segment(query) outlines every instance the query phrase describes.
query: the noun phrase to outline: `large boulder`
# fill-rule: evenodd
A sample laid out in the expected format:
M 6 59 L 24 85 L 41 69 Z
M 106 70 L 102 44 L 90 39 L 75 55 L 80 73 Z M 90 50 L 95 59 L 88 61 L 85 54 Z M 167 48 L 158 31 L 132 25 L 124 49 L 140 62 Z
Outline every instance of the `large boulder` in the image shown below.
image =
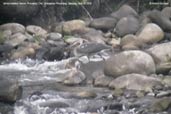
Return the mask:
M 127 34 L 135 34 L 138 30 L 140 26 L 139 23 L 138 19 L 132 16 L 127 16 L 129 17 L 124 17 L 120 19 L 116 26 L 115 31 L 118 36 L 122 37 L 126 35 Z
M 152 43 L 155 43 L 163 39 L 164 37 L 164 33 L 162 29 L 157 25 L 153 23 L 148 23 L 150 24 L 145 25 L 137 36 L 139 40 L 143 42 L 144 43 L 150 43 L 148 44 Z
M 157 24 L 158 25 L 166 32 L 170 32 L 171 30 L 171 21 L 168 19 L 170 18 L 168 18 L 161 13 L 160 11 L 154 10 L 155 11 L 151 11 L 151 12 L 148 16 L 152 22 Z
M 162 73 L 162 72 L 165 73 L 171 69 L 171 60 L 170 62 L 171 58 L 171 42 L 166 42 L 168 43 L 157 44 L 154 46 L 146 50 L 153 58 L 156 64 L 157 72 Z
M 161 79 L 153 78 L 155 77 L 150 77 L 145 75 L 137 74 L 126 74 L 128 75 L 124 75 L 113 80 L 109 85 L 109 87 L 117 89 L 124 89 L 133 90 L 148 91 L 152 91 L 154 87 L 160 85 L 162 86 L 162 84 L 160 80 Z
M 136 11 L 131 7 L 128 5 L 123 5 L 123 6 L 119 8 L 120 9 L 115 12 L 111 14 L 111 16 L 119 20 L 124 17 L 131 16 L 139 17 L 138 16 L 138 15 Z
M 10 79 L 4 76 L 0 76 L 0 91 L 1 89 L 0 94 L 0 101 L 7 102 L 14 102 L 20 97 L 21 97 L 22 90 L 18 83 L 16 79 Z
M 69 20 L 71 21 L 62 22 L 57 26 L 56 26 L 54 31 L 56 32 L 68 34 L 72 34 L 74 32 L 80 31 L 85 29 L 86 27 L 86 23 L 84 21 L 80 20 Z
M 5 23 L 7 24 L 0 25 L 0 31 L 3 31 L 10 30 L 13 34 L 19 32 L 24 33 L 25 31 L 25 27 L 23 25 L 16 23 Z
M 150 74 L 155 73 L 155 64 L 152 57 L 148 54 L 142 51 L 135 50 L 133 51 L 125 51 L 118 54 L 116 54 L 112 56 L 107 60 L 106 60 L 104 68 L 104 73 L 107 75 L 115 77 L 115 78 L 122 75 L 133 73 L 146 74 Z
M 110 30 L 114 28 L 117 22 L 118 21 L 114 18 L 108 17 L 101 17 L 103 18 L 98 18 L 91 21 L 89 26 L 96 29 L 106 30 Z

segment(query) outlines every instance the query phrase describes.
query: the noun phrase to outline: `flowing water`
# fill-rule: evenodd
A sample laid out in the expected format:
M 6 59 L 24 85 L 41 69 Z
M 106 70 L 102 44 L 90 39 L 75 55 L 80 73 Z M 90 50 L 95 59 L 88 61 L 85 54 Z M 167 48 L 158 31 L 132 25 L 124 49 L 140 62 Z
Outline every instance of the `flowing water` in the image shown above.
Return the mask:
M 15 103 L 14 108 L 14 114 L 91 114 L 95 112 L 99 114 L 136 114 L 135 108 L 127 109 L 127 101 L 121 103 L 121 102 L 117 100 L 112 98 L 111 94 L 111 90 L 104 88 L 98 88 L 90 86 L 74 86 L 70 87 L 61 85 L 62 84 L 56 83 L 61 81 L 64 73 L 70 72 L 71 69 L 66 69 L 66 64 L 69 59 L 60 61 L 49 62 L 45 61 L 38 61 L 30 59 L 24 60 L 19 60 L 12 62 L 0 64 L 0 69 L 1 75 L 5 75 L 12 78 L 16 78 L 19 80 L 19 84 L 23 87 L 23 93 L 22 98 Z M 82 90 L 87 91 L 94 91 L 98 96 L 91 98 L 82 98 L 76 95 Z

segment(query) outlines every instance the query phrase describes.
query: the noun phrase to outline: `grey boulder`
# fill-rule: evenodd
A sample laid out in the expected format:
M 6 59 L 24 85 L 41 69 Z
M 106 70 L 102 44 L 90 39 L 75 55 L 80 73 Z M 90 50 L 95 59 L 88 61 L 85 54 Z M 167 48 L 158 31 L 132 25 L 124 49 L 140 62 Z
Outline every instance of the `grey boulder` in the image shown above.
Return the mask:
M 122 75 L 133 73 L 146 74 L 150 74 L 155 73 L 155 64 L 153 58 L 148 54 L 142 51 L 135 50 L 133 51 L 125 51 L 118 54 L 116 54 L 112 56 L 107 60 L 106 60 L 104 68 L 104 72 L 106 75 L 113 76 L 114 78 L 118 77 Z
M 135 34 L 138 30 L 140 26 L 138 19 L 132 16 L 127 16 L 129 17 L 124 17 L 120 19 L 116 25 L 116 27 L 114 31 L 118 36 L 122 37 L 128 34 Z

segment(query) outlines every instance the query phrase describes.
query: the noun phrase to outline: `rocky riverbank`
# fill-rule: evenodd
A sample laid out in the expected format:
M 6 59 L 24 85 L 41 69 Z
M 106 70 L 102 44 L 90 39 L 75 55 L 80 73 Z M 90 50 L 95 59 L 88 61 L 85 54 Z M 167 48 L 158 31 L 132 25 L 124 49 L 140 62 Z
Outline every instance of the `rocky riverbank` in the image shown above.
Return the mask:
M 50 30 L 46 30 L 39 26 L 33 25 L 24 26 L 18 23 L 7 23 L 0 26 L 0 62 L 1 60 L 0 70 L 1 74 L 0 79 L 0 112 L 3 114 L 19 114 L 22 110 L 24 114 L 30 113 L 37 114 L 49 114 L 60 113 L 64 114 L 69 113 L 112 114 L 169 114 L 171 111 L 171 79 L 170 75 L 171 69 L 171 23 L 170 19 L 171 15 L 171 7 L 165 8 L 161 11 L 154 10 L 145 12 L 139 15 L 134 9 L 127 5 L 123 5 L 120 9 L 112 13 L 108 16 L 86 21 L 77 19 L 59 23 L 53 26 Z M 19 60 L 19 63 L 13 61 Z

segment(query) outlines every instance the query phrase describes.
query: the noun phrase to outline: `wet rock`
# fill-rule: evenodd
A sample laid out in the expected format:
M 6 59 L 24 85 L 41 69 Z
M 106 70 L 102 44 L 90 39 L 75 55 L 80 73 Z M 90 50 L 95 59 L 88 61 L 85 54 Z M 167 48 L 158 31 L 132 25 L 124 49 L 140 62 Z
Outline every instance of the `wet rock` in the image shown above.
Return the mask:
M 81 44 L 73 50 L 73 55 L 76 56 L 90 55 L 93 54 L 100 52 L 102 50 L 106 49 L 110 49 L 111 47 L 104 44 L 99 43 L 89 42 L 90 43 L 85 43 Z
M 171 61 L 171 42 L 166 42 L 168 43 L 157 44 L 150 48 L 145 51 L 147 52 L 151 55 L 152 55 L 153 58 L 156 64 L 156 69 L 157 73 L 166 73 L 170 70 L 171 66 L 170 59 Z
M 156 78 L 150 77 L 145 75 L 137 74 L 126 74 L 128 75 L 124 75 L 117 78 L 112 81 L 109 85 L 110 88 L 122 89 L 122 88 L 130 90 L 148 91 L 152 91 L 153 88 L 158 85 L 162 85 L 160 80 Z
M 13 60 L 21 58 L 31 57 L 35 55 L 35 49 L 31 47 L 22 47 L 18 48 L 18 49 L 11 52 L 10 60 L 11 59 Z
M 138 19 L 134 18 L 136 17 L 129 16 L 128 17 L 124 17 L 120 19 L 116 25 L 116 27 L 114 31 L 118 36 L 122 37 L 128 34 L 135 34 L 138 30 L 140 26 L 139 23 Z
M 47 31 L 42 28 L 42 27 L 34 25 L 28 25 L 26 28 L 26 30 L 27 32 L 36 36 L 45 36 L 47 33 Z
M 16 23 L 5 23 L 7 24 L 0 25 L 0 31 L 10 30 L 12 33 L 13 34 L 19 32 L 24 33 L 25 31 L 25 27 L 23 25 Z
M 92 85 L 93 82 L 96 77 L 101 76 L 101 75 L 103 72 L 104 66 L 104 62 L 102 58 L 100 61 L 90 61 L 86 62 L 86 58 L 84 61 L 84 59 L 80 61 L 84 64 L 82 64 L 80 66 L 80 70 L 85 74 L 87 78 L 86 82 L 88 85 Z
M 103 37 L 103 33 L 100 31 L 93 29 L 90 30 L 86 33 L 82 35 L 82 39 L 83 38 L 92 42 L 101 43 L 105 44 L 104 40 L 106 39 Z
M 12 114 L 13 112 L 13 105 L 11 105 L 4 103 L 0 103 L 0 113 L 3 114 Z
M 96 29 L 106 30 L 110 30 L 114 28 L 117 22 L 118 21 L 114 18 L 108 17 L 104 17 L 95 19 L 91 22 L 90 21 L 90 25 L 89 26 Z
M 171 102 L 170 98 L 166 97 L 164 98 L 159 99 L 152 104 L 149 108 L 150 111 L 153 112 L 157 113 L 158 112 L 167 111 L 167 110 L 170 106 Z
M 58 45 L 54 46 L 47 44 L 43 45 L 42 46 L 42 47 L 37 50 L 36 54 L 36 58 L 40 60 L 42 59 L 52 61 L 57 60 L 61 60 L 64 56 L 64 49 L 65 45 L 61 44 L 63 45 Z
M 5 102 L 14 102 L 21 97 L 22 90 L 18 83 L 16 79 L 10 79 L 6 77 L 2 76 L 0 76 L 0 91 L 1 89 L 0 94 L 0 101 Z
M 119 8 L 119 10 L 111 14 L 111 16 L 119 20 L 124 17 L 130 16 L 134 16 L 137 17 L 138 15 L 136 11 L 131 7 L 128 5 L 123 5 L 123 6 Z
M 49 33 L 47 37 L 47 38 L 51 40 L 58 41 L 62 40 L 62 35 L 59 33 Z
M 150 74 L 155 73 L 155 64 L 152 57 L 146 53 L 142 51 L 134 50 L 136 51 L 126 51 L 116 54 L 112 56 L 107 60 L 106 60 L 104 68 L 104 72 L 106 75 L 113 76 L 115 78 L 122 75 L 127 74 L 133 73 L 146 74 Z M 144 59 L 145 58 L 147 59 Z
M 39 104 L 40 107 L 44 107 L 55 108 L 64 108 L 69 107 L 69 104 L 68 104 L 64 102 L 60 101 L 56 100 L 58 101 L 52 100 L 48 100 L 50 101 L 43 102 Z
M 8 56 L 11 51 L 12 51 L 13 47 L 11 45 L 3 44 L 1 45 L 0 46 L 0 57 L 5 58 L 3 59 L 7 59 Z
M 158 97 L 158 98 L 171 96 L 171 91 L 159 91 L 161 92 L 157 93 L 156 97 Z
M 150 23 L 146 25 L 142 28 L 141 32 L 137 35 L 137 36 L 140 41 L 144 43 L 155 43 L 163 39 L 164 37 L 164 33 L 162 29 L 157 25 L 153 23 Z
M 69 75 L 68 73 L 68 77 L 67 75 L 63 81 L 64 84 L 67 85 L 76 85 L 81 84 L 84 80 L 85 82 L 86 77 L 84 73 L 76 69 L 73 69 L 72 73 L 71 71 Z
M 72 20 L 70 21 L 62 22 L 57 26 L 56 26 L 54 31 L 56 32 L 68 34 L 72 34 L 74 32 L 84 30 L 86 26 L 85 22 L 81 20 Z
M 124 94 L 124 90 L 123 90 L 119 88 L 115 88 L 115 89 L 112 94 L 112 96 L 117 97 L 119 97 L 123 95 Z
M 17 34 L 13 34 L 13 35 L 9 37 L 9 39 L 5 41 L 5 43 L 14 47 L 18 46 L 19 45 L 24 42 L 27 38 L 27 36 L 21 33 L 15 33 Z
M 170 22 L 169 18 L 165 17 L 160 11 L 154 10 L 148 15 L 148 16 L 152 22 L 157 24 L 158 25 L 166 32 L 170 32 L 171 30 L 171 20 Z
M 94 86 L 105 87 L 107 87 L 112 80 L 112 78 L 111 77 L 103 76 L 99 76 L 101 77 L 97 77 L 94 82 Z

